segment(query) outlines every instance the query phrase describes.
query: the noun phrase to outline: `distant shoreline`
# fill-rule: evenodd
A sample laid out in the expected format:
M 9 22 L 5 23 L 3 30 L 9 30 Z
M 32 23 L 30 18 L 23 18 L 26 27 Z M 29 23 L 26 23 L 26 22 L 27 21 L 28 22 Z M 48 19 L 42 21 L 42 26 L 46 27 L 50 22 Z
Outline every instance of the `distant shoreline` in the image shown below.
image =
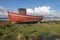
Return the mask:
M 1 20 L 8 21 L 10 19 L 8 18 L 4 18 L 0 19 Z

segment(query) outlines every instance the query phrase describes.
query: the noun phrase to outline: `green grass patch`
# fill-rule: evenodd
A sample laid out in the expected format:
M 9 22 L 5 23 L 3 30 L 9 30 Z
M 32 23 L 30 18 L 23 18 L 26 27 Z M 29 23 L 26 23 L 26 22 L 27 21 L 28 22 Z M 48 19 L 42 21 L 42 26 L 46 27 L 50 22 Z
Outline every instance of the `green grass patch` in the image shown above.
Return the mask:
M 35 36 L 38 37 L 36 36 L 41 35 L 41 33 L 49 33 L 49 35 L 55 35 L 60 34 L 60 24 L 54 24 L 50 23 L 52 24 L 43 23 L 37 24 L 38 23 L 34 24 L 12 24 L 8 22 L 6 22 L 5 28 L 6 26 L 5 32 L 6 36 L 11 36 L 9 38 L 11 39 L 9 40 L 13 40 L 17 37 L 18 33 L 21 33 L 29 37 L 31 36 Z M 4 32 L 3 28 L 1 28 L 3 25 L 4 24 L 0 24 L 1 26 L 0 27 L 0 33 L 2 29 Z M 2 34 L 2 36 L 3 36 L 3 35 Z M 0 37 L 1 37 L 1 36 L 0 35 Z

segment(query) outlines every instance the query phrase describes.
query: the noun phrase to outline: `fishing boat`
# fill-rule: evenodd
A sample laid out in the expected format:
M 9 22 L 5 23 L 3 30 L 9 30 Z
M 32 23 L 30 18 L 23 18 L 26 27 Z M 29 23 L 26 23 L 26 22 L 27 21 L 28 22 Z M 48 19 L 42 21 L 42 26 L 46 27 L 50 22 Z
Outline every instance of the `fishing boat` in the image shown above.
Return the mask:
M 35 16 L 24 14 L 20 14 L 12 12 L 9 12 L 8 10 L 8 15 L 11 23 L 19 23 L 24 22 L 22 23 L 27 22 L 34 22 L 41 21 L 43 18 L 43 16 Z

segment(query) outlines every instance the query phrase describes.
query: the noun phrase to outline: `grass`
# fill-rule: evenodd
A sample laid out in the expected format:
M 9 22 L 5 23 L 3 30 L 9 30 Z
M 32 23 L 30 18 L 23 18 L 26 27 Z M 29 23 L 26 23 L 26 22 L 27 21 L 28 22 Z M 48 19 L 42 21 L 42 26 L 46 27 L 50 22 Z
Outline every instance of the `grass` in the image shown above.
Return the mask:
M 51 24 L 44 23 L 36 24 L 38 23 L 34 24 L 12 24 L 8 22 L 6 22 L 5 27 L 6 27 L 5 31 L 5 35 L 8 36 L 7 40 L 15 40 L 16 36 L 17 38 L 18 33 L 21 33 L 26 36 L 31 37 L 32 36 L 37 37 L 37 36 L 42 34 L 43 33 L 49 33 L 49 35 L 56 35 L 60 34 L 60 24 L 56 24 L 50 23 Z M 1 26 L 0 27 L 0 33 L 3 28 L 1 28 L 3 25 L 4 24 L 0 23 Z M 1 40 L 2 40 L 2 38 L 0 39 Z M 3 23 L 4 23 L 4 22 L 3 21 Z M 3 31 L 4 31 L 4 30 L 3 29 Z

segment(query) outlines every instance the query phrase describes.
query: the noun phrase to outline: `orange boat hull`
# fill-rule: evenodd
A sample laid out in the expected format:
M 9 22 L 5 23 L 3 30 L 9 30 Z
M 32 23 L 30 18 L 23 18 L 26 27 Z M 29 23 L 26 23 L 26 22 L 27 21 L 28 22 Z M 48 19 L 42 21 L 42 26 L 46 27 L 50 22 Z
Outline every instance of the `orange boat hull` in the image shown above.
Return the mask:
M 18 14 L 13 12 L 8 12 L 9 18 L 10 18 L 10 22 L 18 22 L 16 23 L 23 22 L 33 22 L 40 21 L 44 18 L 41 16 L 34 16 L 22 14 Z

